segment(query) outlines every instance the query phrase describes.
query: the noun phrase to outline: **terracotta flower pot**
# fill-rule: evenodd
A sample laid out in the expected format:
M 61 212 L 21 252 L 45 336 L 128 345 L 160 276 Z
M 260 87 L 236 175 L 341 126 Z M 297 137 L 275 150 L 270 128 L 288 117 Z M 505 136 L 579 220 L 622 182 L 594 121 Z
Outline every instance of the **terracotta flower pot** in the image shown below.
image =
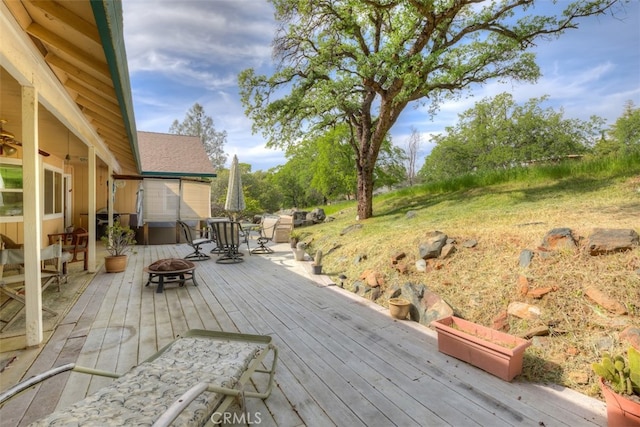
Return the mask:
M 450 316 L 430 323 L 436 328 L 438 336 L 438 351 L 449 355 L 471 364 L 492 374 L 506 381 L 510 381 L 522 371 L 524 350 L 532 343 L 530 341 L 467 321 L 454 316 Z
M 408 300 L 401 298 L 393 298 L 389 300 L 389 308 L 391 316 L 397 319 L 404 320 L 406 319 L 410 309 L 410 303 Z
M 105 271 L 108 273 L 113 273 L 122 272 L 126 270 L 127 260 L 127 255 L 120 255 L 116 256 L 105 256 Z
M 640 427 L 640 402 L 632 400 L 626 396 L 615 393 L 601 378 L 599 380 L 602 392 L 605 398 L 607 410 L 608 427 Z

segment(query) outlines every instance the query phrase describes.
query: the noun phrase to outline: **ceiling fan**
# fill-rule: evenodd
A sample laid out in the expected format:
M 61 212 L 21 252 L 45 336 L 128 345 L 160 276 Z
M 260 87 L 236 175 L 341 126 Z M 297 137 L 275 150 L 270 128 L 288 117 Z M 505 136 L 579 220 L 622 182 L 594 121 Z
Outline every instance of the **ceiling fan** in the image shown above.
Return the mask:
M 16 140 L 14 135 L 4 129 L 4 125 L 8 122 L 4 119 L 0 119 L 0 156 L 10 156 L 14 155 L 17 151 L 16 145 L 18 146 L 22 146 L 22 143 Z M 38 151 L 41 156 L 47 157 L 51 155 L 44 151 L 39 149 Z

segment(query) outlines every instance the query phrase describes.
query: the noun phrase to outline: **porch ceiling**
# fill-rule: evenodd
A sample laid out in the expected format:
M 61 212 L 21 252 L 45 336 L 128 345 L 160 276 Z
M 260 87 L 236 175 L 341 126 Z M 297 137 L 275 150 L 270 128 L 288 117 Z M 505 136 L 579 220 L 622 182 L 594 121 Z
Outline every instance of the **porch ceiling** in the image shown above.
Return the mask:
M 23 30 L 27 34 L 46 63 L 79 109 L 120 165 L 121 173 L 137 174 L 139 170 L 139 161 L 129 82 L 121 30 L 118 26 L 122 23 L 120 8 L 109 2 L 75 1 L 4 0 L 5 5 Z M 51 154 L 64 158 L 68 151 L 66 129 L 57 139 L 58 143 L 46 147 Z M 19 109 L 3 109 L 3 114 L 10 123 L 20 123 Z M 3 102 L 7 102 L 6 96 L 14 96 L 16 105 L 20 105 L 20 91 L 5 91 L 8 87 L 2 84 Z

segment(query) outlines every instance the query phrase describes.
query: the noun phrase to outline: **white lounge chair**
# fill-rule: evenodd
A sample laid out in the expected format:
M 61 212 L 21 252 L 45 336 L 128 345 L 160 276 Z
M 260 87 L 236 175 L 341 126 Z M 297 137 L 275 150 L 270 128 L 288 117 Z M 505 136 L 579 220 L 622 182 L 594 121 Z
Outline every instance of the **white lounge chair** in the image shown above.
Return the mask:
M 273 387 L 277 356 L 277 348 L 272 344 L 270 336 L 254 335 L 201 330 L 190 330 L 146 360 L 122 375 L 77 366 L 73 363 L 58 367 L 18 384 L 0 395 L 0 404 L 29 388 L 62 372 L 71 371 L 114 378 L 113 382 L 69 407 L 55 412 L 35 422 L 34 426 L 65 425 L 98 426 L 111 425 L 142 425 L 167 426 L 176 420 L 176 425 L 201 426 L 210 421 L 217 423 L 219 418 L 235 399 L 249 397 L 265 399 L 269 396 Z M 268 385 L 264 392 L 243 391 L 243 387 L 256 372 L 269 375 Z M 264 361 L 271 366 L 268 370 L 259 369 Z M 265 360 L 270 353 L 273 357 L 270 362 Z

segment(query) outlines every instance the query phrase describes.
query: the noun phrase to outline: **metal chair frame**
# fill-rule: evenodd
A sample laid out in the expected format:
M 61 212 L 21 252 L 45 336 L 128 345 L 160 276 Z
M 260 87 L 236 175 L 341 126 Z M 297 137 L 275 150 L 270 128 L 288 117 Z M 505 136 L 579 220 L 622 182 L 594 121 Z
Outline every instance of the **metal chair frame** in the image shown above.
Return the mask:
M 260 230 L 260 235 L 257 240 L 258 247 L 253 250 L 252 253 L 257 254 L 261 254 L 274 253 L 273 249 L 269 248 L 266 244 L 274 239 L 277 227 L 280 221 L 280 217 L 271 215 L 263 217 Z
M 194 252 L 191 253 L 184 257 L 184 259 L 196 261 L 208 260 L 211 257 L 207 254 L 202 252 L 201 246 L 208 243 L 212 243 L 214 241 L 212 239 L 204 237 L 200 238 L 194 238 L 192 232 L 192 228 L 185 222 L 180 220 L 176 220 L 182 229 L 186 240 L 188 245 L 194 249 Z

